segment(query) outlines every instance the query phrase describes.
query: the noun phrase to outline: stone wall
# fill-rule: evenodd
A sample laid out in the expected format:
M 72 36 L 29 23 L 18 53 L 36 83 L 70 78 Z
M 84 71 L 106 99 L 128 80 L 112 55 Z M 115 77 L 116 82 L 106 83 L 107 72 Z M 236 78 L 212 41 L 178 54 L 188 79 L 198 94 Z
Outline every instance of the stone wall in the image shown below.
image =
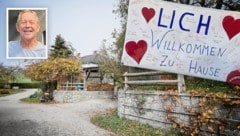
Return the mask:
M 177 100 L 173 100 L 174 96 L 173 94 L 171 98 L 167 96 L 166 92 L 154 91 L 134 91 L 126 90 L 128 91 L 120 90 L 118 93 L 118 115 L 121 117 L 125 117 L 129 119 L 138 121 L 149 124 L 155 127 L 165 129 L 171 128 L 173 124 L 167 117 L 171 116 L 175 117 L 175 121 L 181 122 L 187 126 L 191 126 L 190 118 L 196 116 L 196 115 L 189 111 L 199 108 L 199 101 L 202 96 L 192 96 L 188 94 L 179 94 Z M 218 105 L 215 117 L 219 117 L 223 115 L 226 117 L 230 127 L 233 125 L 240 124 L 240 110 L 239 106 L 234 108 L 228 109 L 224 106 Z M 239 135 L 240 131 L 238 130 L 225 129 L 219 133 L 222 135 Z M 207 130 L 202 133 L 202 135 L 208 135 L 212 134 L 217 136 L 219 132 L 208 132 L 208 129 L 203 126 L 203 130 Z M 175 101 L 174 106 L 173 105 L 173 101 Z
M 68 103 L 73 103 L 78 102 L 82 100 L 89 99 L 102 99 L 113 98 L 113 96 L 114 92 L 112 91 L 54 91 L 53 94 L 54 100 L 59 101 L 57 102 Z

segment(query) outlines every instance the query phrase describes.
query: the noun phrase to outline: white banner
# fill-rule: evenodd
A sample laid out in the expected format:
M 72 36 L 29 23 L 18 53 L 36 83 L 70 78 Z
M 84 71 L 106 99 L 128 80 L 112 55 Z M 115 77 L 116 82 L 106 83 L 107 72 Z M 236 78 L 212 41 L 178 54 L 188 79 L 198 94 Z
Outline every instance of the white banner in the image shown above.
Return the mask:
M 193 76 L 222 81 L 227 81 L 236 84 L 240 84 L 240 12 L 226 11 L 199 7 L 173 3 L 156 0 L 146 1 L 134 0 L 130 0 L 128 14 L 127 29 L 122 59 L 122 64 L 129 66 L 159 70 Z

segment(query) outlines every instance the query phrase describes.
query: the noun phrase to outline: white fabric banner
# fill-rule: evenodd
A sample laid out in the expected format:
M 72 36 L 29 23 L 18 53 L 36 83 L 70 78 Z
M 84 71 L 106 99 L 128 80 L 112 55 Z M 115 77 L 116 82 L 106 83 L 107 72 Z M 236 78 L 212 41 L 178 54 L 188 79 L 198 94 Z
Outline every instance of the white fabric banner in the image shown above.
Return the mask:
M 128 14 L 127 28 L 122 59 L 122 64 L 129 66 L 159 70 L 193 76 L 222 81 L 227 81 L 236 84 L 240 84 L 240 12 L 229 11 L 212 9 L 161 1 L 157 0 L 146 1 L 138 0 L 130 0 Z

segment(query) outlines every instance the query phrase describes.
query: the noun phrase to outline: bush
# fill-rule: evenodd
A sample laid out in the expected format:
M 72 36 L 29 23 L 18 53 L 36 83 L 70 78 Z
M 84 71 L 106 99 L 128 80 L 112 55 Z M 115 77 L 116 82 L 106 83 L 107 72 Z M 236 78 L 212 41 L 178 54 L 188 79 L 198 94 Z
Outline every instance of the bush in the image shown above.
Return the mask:
M 40 100 L 41 94 L 40 92 L 35 92 L 35 93 L 29 96 L 29 98 L 39 98 Z
M 186 76 L 185 75 L 186 89 L 190 91 L 193 90 L 197 90 L 201 92 L 225 92 L 236 91 L 238 90 L 234 90 L 232 86 L 229 84 L 225 82 L 211 80 L 199 78 Z
M 88 83 L 87 88 L 88 91 L 113 91 L 114 88 L 113 85 L 106 83 L 101 84 L 97 83 Z
M 19 86 L 18 87 L 23 89 L 27 88 L 25 89 L 30 88 L 41 88 L 42 85 L 41 82 L 37 82 L 33 83 L 7 83 L 8 86 L 9 84 L 9 88 L 11 88 L 15 86 Z M 0 88 L 4 88 L 6 85 L 6 83 L 0 83 Z
M 21 99 L 21 101 L 25 102 L 34 103 L 39 103 L 42 95 L 41 96 L 41 91 L 38 91 L 28 97 L 26 98 Z
M 19 86 L 19 88 L 41 88 L 41 83 L 39 82 L 35 83 L 11 83 L 11 86 Z
M 0 93 L 3 94 L 9 94 L 11 93 L 7 90 L 0 90 Z

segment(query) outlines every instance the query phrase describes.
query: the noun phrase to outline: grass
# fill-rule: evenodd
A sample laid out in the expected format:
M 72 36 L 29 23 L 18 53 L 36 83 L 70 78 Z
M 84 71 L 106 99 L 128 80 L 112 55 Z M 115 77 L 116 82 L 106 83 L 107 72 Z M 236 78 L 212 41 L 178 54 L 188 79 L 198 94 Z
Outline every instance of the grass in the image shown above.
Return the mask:
M 120 118 L 115 111 L 111 114 L 106 115 L 102 116 L 96 116 L 92 118 L 92 122 L 96 125 L 110 131 L 115 133 L 120 136 L 177 136 L 181 135 L 180 131 L 175 130 L 171 130 L 166 132 L 163 130 L 157 129 L 145 124 L 142 124 L 138 122 L 129 120 L 125 118 Z M 187 90 L 189 92 L 193 90 L 198 91 L 201 93 L 216 93 L 221 92 L 230 94 L 230 93 L 239 95 L 240 96 L 239 90 L 240 92 L 240 86 L 231 85 L 227 83 L 223 82 L 204 79 L 192 77 L 186 77 L 185 79 Z M 154 89 L 158 90 L 159 89 L 164 89 L 167 87 L 163 86 L 130 86 L 134 88 L 150 90 Z
M 31 103 L 39 103 L 40 101 L 41 96 L 41 92 L 37 91 L 35 93 L 26 98 L 21 99 L 21 101 Z
M 42 92 L 40 91 L 36 91 L 35 93 L 26 98 L 21 99 L 22 102 L 31 103 L 33 103 L 38 104 L 43 102 L 40 101 L 42 96 Z M 56 103 L 53 99 L 53 101 L 44 102 L 44 104 L 55 104 Z
M 224 82 L 217 81 L 205 79 L 193 77 L 185 77 L 185 79 L 186 85 L 188 90 L 199 89 L 197 90 L 206 89 L 210 91 L 210 92 L 223 91 L 227 91 L 231 89 L 230 85 L 228 83 Z
M 222 93 L 226 93 L 230 95 L 231 94 L 235 95 L 240 96 L 239 90 L 240 92 L 240 86 L 236 85 L 232 85 L 228 83 L 224 82 L 211 80 L 199 78 L 193 77 L 186 77 L 185 80 L 187 92 L 198 91 L 198 92 L 203 94 L 210 93 L 216 93 L 220 92 Z
M 6 96 L 18 93 L 24 92 L 26 90 L 22 89 L 0 89 L 0 97 Z
M 177 136 L 179 135 L 177 132 L 173 131 L 165 133 L 159 129 L 151 127 L 150 125 L 140 123 L 135 121 L 129 120 L 125 118 L 121 118 L 118 116 L 116 111 L 109 114 L 100 116 L 96 116 L 92 118 L 92 122 L 96 125 L 100 127 L 115 133 L 118 135 L 123 136 Z

